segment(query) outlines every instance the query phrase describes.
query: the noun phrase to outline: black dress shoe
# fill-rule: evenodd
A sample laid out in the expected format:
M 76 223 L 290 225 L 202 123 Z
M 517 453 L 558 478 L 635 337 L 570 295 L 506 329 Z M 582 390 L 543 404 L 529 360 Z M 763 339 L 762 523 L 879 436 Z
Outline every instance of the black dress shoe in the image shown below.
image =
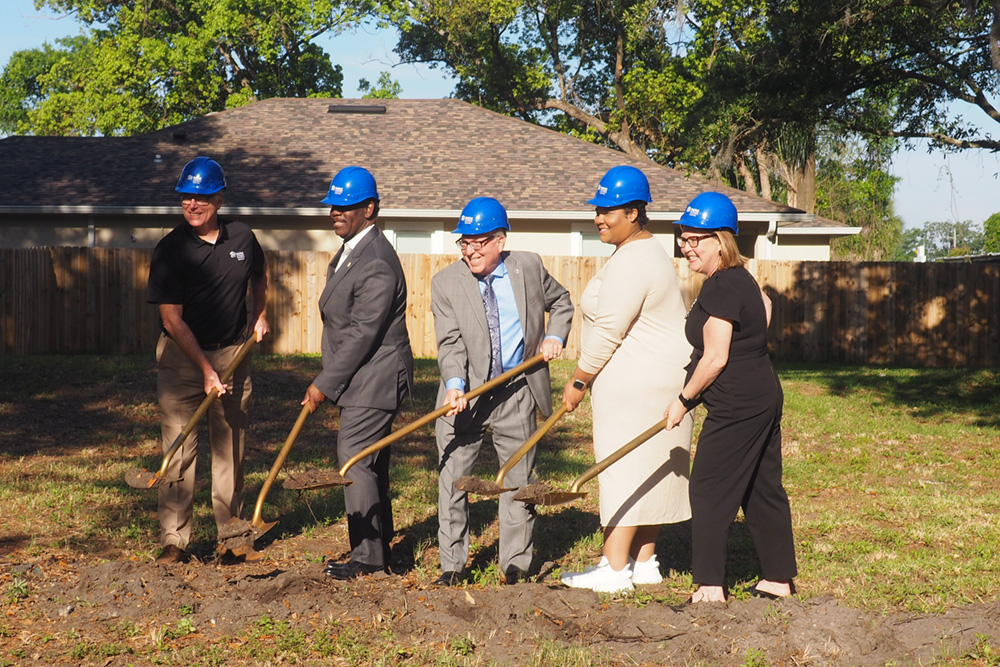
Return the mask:
M 519 583 L 527 581 L 528 577 L 527 573 L 515 567 L 510 567 L 505 573 L 505 581 L 506 585 L 515 585 Z
M 435 586 L 451 587 L 459 585 L 463 582 L 460 572 L 450 571 L 445 571 L 434 583 Z
M 339 580 L 348 580 L 375 573 L 380 571 L 384 572 L 385 568 L 381 566 L 367 564 L 356 561 L 349 561 L 345 563 L 337 563 L 329 560 L 323 572 L 326 575 Z

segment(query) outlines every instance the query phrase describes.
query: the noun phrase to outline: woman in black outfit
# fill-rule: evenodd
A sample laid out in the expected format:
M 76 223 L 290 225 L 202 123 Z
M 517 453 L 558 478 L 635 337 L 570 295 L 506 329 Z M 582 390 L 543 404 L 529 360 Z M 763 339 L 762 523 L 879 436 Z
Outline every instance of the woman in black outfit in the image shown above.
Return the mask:
M 782 485 L 781 432 L 783 392 L 767 353 L 767 328 L 770 322 L 771 302 L 744 266 L 747 260 L 739 254 L 734 235 L 738 233 L 736 208 L 726 195 L 706 191 L 691 201 L 679 222 L 678 244 L 691 269 L 708 277 L 688 314 L 685 333 L 694 348 L 684 389 L 665 411 L 670 429 L 701 401 L 708 412 L 699 438 L 689 486 L 692 511 L 693 580 L 699 587 L 692 596 L 690 602 L 725 601 L 724 578 L 728 530 L 741 506 L 761 563 L 762 577 L 750 592 L 768 598 L 786 597 L 794 593 L 792 578 L 797 574 L 789 502 Z

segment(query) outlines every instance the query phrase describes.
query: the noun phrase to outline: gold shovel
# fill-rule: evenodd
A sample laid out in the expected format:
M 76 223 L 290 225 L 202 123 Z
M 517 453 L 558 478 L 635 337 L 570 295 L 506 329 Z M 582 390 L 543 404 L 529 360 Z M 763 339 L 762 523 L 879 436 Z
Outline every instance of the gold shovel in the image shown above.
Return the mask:
M 282 484 L 284 489 L 320 489 L 335 486 L 347 486 L 353 482 L 345 477 L 347 471 L 358 462 L 427 424 L 447 414 L 452 408 L 447 404 L 401 428 L 366 448 L 351 458 L 337 471 L 311 469 L 301 473 L 291 473 Z M 543 354 L 539 353 L 521 364 L 472 390 L 465 394 L 465 399 L 471 399 L 487 392 L 535 366 L 544 360 Z
M 586 496 L 587 492 L 579 491 L 582 485 L 619 460 L 664 429 L 667 424 L 666 417 L 647 429 L 604 459 L 597 463 L 582 474 L 574 481 L 569 491 L 561 491 L 551 490 L 544 484 L 530 485 L 521 489 L 513 499 L 529 504 L 544 505 L 560 505 L 569 503 Z
M 163 485 L 180 481 L 180 478 L 166 478 L 167 470 L 174 454 L 195 429 L 200 421 L 219 394 L 218 389 L 214 389 L 205 397 L 194 414 L 172 443 L 164 456 L 161 467 L 155 474 L 143 469 L 132 469 L 126 473 L 125 478 L 128 485 L 134 488 L 146 490 L 157 488 Z M 228 383 L 238 367 L 246 357 L 257 338 L 253 335 L 242 344 L 233 360 L 220 377 L 220 382 L 224 385 Z
M 479 495 L 494 496 L 507 492 L 515 490 L 519 487 L 508 488 L 503 486 L 505 476 L 540 440 L 567 411 L 566 405 L 562 404 L 532 435 L 518 450 L 514 452 L 506 463 L 500 468 L 495 481 L 487 480 L 472 476 L 464 476 L 455 481 L 454 488 Z
M 234 517 L 226 522 L 219 531 L 219 547 L 220 553 L 230 549 L 236 556 L 247 555 L 255 540 L 261 536 L 277 524 L 277 520 L 270 522 L 262 521 L 262 507 L 272 485 L 285 461 L 309 414 L 309 404 L 303 406 L 297 419 L 278 455 L 258 495 L 253 516 L 250 522 Z

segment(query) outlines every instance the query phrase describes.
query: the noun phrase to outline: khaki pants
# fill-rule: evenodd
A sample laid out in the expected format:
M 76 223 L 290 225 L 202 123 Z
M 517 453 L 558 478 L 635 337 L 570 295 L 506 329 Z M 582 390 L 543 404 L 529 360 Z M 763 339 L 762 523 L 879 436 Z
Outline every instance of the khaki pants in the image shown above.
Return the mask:
M 212 464 L 212 501 L 217 529 L 233 517 L 239 517 L 242 509 L 244 442 L 252 387 L 249 372 L 249 355 L 240 365 L 227 385 L 228 391 L 213 402 L 207 414 Z M 205 398 L 203 374 L 171 339 L 161 334 L 157 347 L 158 378 L 157 387 L 161 418 L 162 451 L 167 450 Z M 190 543 L 198 441 L 196 429 L 175 453 L 168 470 L 168 477 L 180 477 L 182 481 L 160 487 L 158 508 L 161 527 L 160 541 L 162 546 L 173 544 L 185 550 Z M 238 352 L 239 344 L 214 351 L 205 351 L 206 357 L 221 376 Z

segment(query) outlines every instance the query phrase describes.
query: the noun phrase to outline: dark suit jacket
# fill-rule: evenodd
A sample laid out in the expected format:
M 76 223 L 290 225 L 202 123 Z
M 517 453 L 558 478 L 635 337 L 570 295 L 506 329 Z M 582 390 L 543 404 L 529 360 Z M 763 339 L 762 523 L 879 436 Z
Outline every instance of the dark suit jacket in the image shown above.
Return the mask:
M 313 382 L 332 402 L 342 407 L 365 407 L 396 411 L 407 391 L 412 388 L 413 360 L 405 320 L 407 290 L 401 265 L 394 249 L 377 227 L 364 237 L 350 254 L 339 271 L 334 274 L 334 262 L 328 268 L 327 283 L 319 301 L 323 324 L 322 349 L 323 370 Z
M 483 384 L 488 376 L 490 364 L 490 344 L 487 320 L 478 281 L 464 261 L 460 260 L 438 272 L 432 279 L 432 308 L 438 347 L 438 361 L 442 379 L 437 404 L 442 406 L 446 392 L 443 381 L 455 377 L 465 378 L 467 390 Z M 571 327 L 574 309 L 569 292 L 548 273 L 537 253 L 506 251 L 501 255 L 510 277 L 524 335 L 526 359 L 536 354 L 545 335 L 555 335 L 566 341 Z M 551 383 L 547 364 L 542 363 L 527 373 L 526 377 L 535 402 L 546 416 L 552 413 Z M 545 326 L 546 311 L 549 315 L 548 330 Z

